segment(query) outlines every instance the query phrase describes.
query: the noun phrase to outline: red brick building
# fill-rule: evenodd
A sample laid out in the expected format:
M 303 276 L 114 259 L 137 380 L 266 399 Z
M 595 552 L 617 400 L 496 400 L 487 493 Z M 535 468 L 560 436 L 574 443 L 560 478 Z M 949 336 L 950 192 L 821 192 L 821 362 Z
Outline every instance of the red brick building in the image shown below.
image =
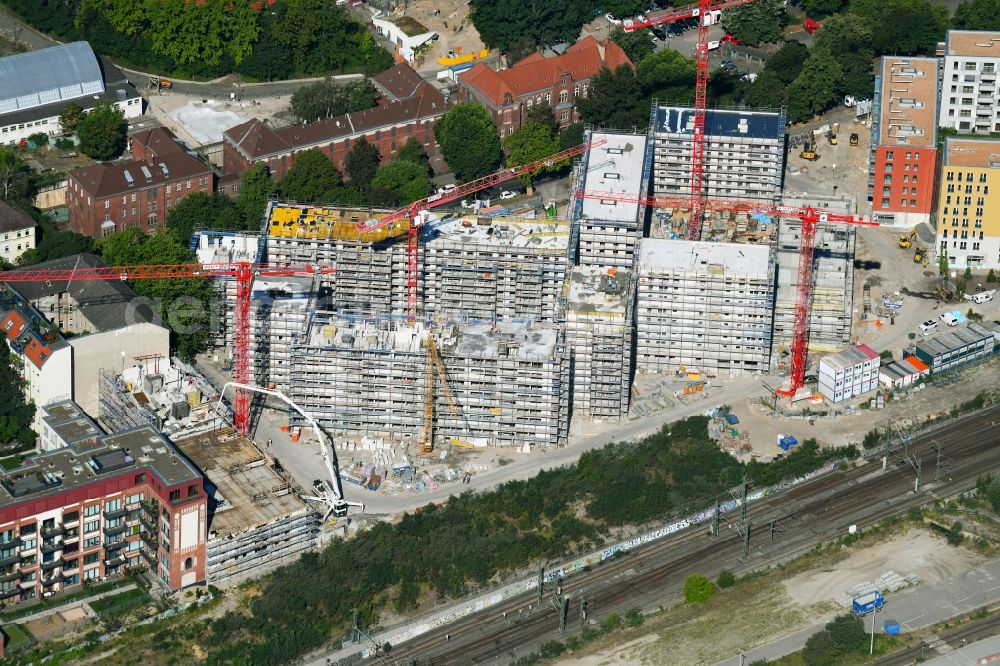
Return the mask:
M 586 97 L 591 79 L 603 68 L 614 70 L 623 64 L 633 65 L 620 46 L 610 40 L 601 42 L 589 36 L 573 44 L 564 54 L 548 58 L 537 52 L 519 61 L 510 68 L 497 72 L 480 62 L 459 77 L 459 97 L 461 101 L 474 101 L 483 104 L 491 113 L 501 135 L 505 136 L 520 128 L 527 116 L 528 111 L 534 104 L 549 103 L 560 125 L 565 126 L 580 119 L 576 109 L 576 97 Z
M 139 568 L 148 569 L 169 591 L 205 581 L 208 508 L 203 475 L 151 426 L 106 436 L 69 401 L 47 406 L 46 428 L 69 435 L 73 444 L 35 456 L 16 470 L 0 472 L 0 604 L 9 605 L 42 597 Z M 81 438 L 81 428 L 88 430 Z
M 383 96 L 380 105 L 372 109 L 347 114 L 319 122 L 275 129 L 264 121 L 253 119 L 224 132 L 223 150 L 224 178 L 228 183 L 258 162 L 266 162 L 274 179 L 279 182 L 291 167 L 298 152 L 316 148 L 322 150 L 339 170 L 343 170 L 347 154 L 354 142 L 363 137 L 379 149 L 383 161 L 391 161 L 408 138 L 414 137 L 423 145 L 435 169 L 442 165 L 433 131 L 434 124 L 447 110 L 446 100 L 437 89 L 423 81 L 406 64 L 401 64 L 373 79 Z
M 148 231 L 165 221 L 167 211 L 192 192 L 212 192 L 214 187 L 214 172 L 211 167 L 188 153 L 169 130 L 159 128 L 135 134 L 131 140 L 134 160 L 113 164 L 103 164 L 73 170 L 68 173 L 67 203 L 69 207 L 69 221 L 75 231 L 97 238 L 129 228 L 138 227 Z
M 872 137 L 869 171 L 869 194 L 873 217 L 883 225 L 911 227 L 929 221 L 936 204 L 937 143 L 936 139 L 938 98 L 939 62 L 937 58 L 884 56 L 881 62 L 881 73 L 876 78 L 873 114 Z

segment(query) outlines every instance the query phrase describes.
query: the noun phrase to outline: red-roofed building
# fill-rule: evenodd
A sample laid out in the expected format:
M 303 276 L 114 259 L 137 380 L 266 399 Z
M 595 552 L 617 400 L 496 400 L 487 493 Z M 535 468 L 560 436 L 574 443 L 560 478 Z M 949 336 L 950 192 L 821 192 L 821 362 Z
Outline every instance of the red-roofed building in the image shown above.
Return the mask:
M 495 71 L 480 62 L 459 76 L 459 97 L 461 101 L 474 101 L 483 104 L 491 113 L 501 135 L 505 136 L 520 128 L 533 105 L 549 102 L 561 127 L 579 120 L 576 108 L 576 98 L 586 96 L 592 78 L 603 68 L 614 70 L 623 64 L 633 66 L 624 51 L 613 41 L 601 42 L 588 35 L 573 45 L 563 54 L 548 58 L 537 51 L 504 70 Z

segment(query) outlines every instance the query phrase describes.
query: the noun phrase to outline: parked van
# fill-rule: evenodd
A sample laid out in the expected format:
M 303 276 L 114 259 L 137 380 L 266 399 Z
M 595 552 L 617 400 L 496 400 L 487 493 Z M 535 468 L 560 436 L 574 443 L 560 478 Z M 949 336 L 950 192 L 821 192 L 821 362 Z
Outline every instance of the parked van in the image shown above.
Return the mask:
M 961 321 L 953 314 L 949 312 L 945 312 L 940 315 L 940 318 L 942 322 L 951 327 L 957 326 Z
M 972 301 L 977 304 L 981 304 L 992 301 L 993 297 L 992 290 L 988 292 L 984 292 L 978 293 L 973 296 Z

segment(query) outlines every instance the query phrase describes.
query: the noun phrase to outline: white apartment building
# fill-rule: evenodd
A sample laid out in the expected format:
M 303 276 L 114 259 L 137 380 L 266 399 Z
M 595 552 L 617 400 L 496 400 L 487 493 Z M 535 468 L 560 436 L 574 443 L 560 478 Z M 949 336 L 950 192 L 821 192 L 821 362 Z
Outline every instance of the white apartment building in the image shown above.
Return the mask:
M 818 382 L 819 392 L 830 401 L 839 402 L 863 395 L 878 388 L 879 372 L 881 360 L 879 354 L 866 345 L 862 344 L 822 358 L 819 365 Z
M 997 86 L 997 74 L 1000 67 L 1000 32 L 988 31 L 949 30 L 946 37 L 938 125 L 955 129 L 962 133 L 977 133 L 986 134 L 1000 131 L 1000 98 Z
M 735 375 L 768 371 L 770 364 L 774 311 L 776 262 L 773 251 L 766 246 L 677 240 L 643 239 L 639 257 L 636 315 L 636 371 L 645 373 L 684 370 Z
M 12 264 L 25 252 L 36 247 L 37 224 L 27 213 L 11 205 L 4 201 L 0 200 L 0 258 Z

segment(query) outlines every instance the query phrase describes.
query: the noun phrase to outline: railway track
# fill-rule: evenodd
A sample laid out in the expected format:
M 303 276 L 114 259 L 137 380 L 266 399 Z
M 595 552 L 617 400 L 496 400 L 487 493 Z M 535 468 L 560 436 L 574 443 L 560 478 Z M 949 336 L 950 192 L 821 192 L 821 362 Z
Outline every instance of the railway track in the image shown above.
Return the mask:
M 957 628 L 940 633 L 937 641 L 926 642 L 878 659 L 875 663 L 881 666 L 907 666 L 947 652 L 937 649 L 945 645 L 955 648 L 960 648 L 965 644 L 997 635 L 1000 631 L 1000 614 L 994 614 L 986 618 L 970 622 Z
M 736 567 L 743 550 L 743 538 L 735 529 L 709 540 L 703 523 L 609 561 L 591 571 L 580 572 L 562 581 L 562 593 L 570 597 L 567 627 L 576 627 L 581 597 L 587 599 L 589 609 L 600 615 L 676 595 L 686 574 L 727 565 L 730 569 L 752 570 L 793 556 L 814 544 L 845 533 L 850 523 L 863 527 L 926 502 L 935 495 L 912 492 L 914 471 L 908 462 L 904 468 L 893 464 L 883 472 L 880 460 L 862 466 L 834 472 L 749 505 L 751 547 L 769 539 L 770 521 L 780 523 L 781 535 L 774 547 L 757 545 L 746 565 Z M 381 663 L 430 665 L 503 663 L 531 651 L 531 646 L 558 637 L 559 618 L 551 595 L 538 608 L 535 593 L 529 593 L 431 632 L 415 640 L 394 647 L 391 657 L 383 657 Z M 949 496 L 972 487 L 979 474 L 1000 465 L 1000 408 L 995 408 L 959 422 L 947 430 L 912 442 L 907 452 L 921 463 L 924 479 L 932 478 L 939 444 L 951 467 L 931 491 Z M 513 653 L 511 646 L 525 646 Z

